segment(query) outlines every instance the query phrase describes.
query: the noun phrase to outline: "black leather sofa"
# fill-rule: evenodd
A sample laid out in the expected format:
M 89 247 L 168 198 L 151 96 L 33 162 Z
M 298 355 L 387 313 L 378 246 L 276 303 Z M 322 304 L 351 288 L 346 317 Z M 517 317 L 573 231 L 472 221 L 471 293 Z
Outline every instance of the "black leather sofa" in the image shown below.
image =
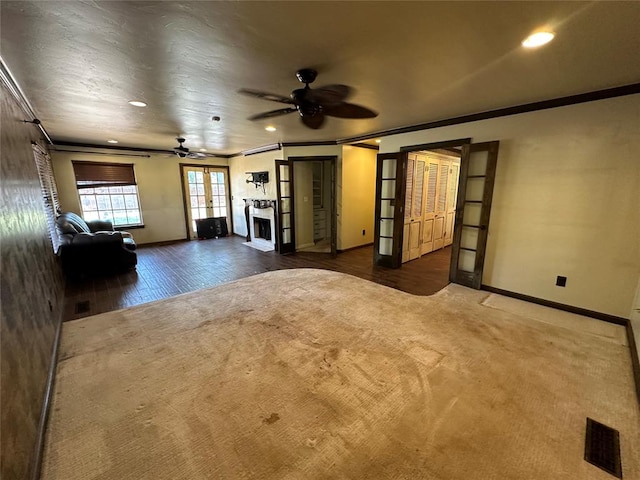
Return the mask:
M 79 216 L 72 212 L 63 212 L 56 219 L 56 227 L 61 244 L 58 253 L 62 263 L 63 270 L 67 276 L 75 278 L 120 272 L 135 268 L 137 263 L 136 244 L 130 233 L 126 232 L 115 231 L 111 222 L 107 221 L 94 221 L 86 222 Z

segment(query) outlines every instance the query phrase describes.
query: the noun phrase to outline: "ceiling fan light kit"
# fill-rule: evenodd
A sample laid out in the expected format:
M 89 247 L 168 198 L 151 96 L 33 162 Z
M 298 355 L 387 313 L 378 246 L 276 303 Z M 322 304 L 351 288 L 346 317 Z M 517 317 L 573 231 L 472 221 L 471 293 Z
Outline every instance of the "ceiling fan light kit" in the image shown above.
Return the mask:
M 252 121 L 270 118 L 291 113 L 298 112 L 304 125 L 312 129 L 320 129 L 324 123 L 326 116 L 349 119 L 373 118 L 377 116 L 377 112 L 365 107 L 343 101 L 351 94 L 352 90 L 349 86 L 337 84 L 324 86 L 316 89 L 311 89 L 308 85 L 314 82 L 317 76 L 317 70 L 304 68 L 298 71 L 296 76 L 300 82 L 305 84 L 304 88 L 295 89 L 289 97 L 258 90 L 246 89 L 240 89 L 239 93 L 257 98 L 292 105 L 288 107 L 266 112 L 249 117 Z
M 182 144 L 185 142 L 185 138 L 181 137 L 177 137 L 176 140 L 178 141 L 179 145 L 173 149 L 174 153 L 180 158 L 184 158 L 199 159 L 204 158 L 207 156 L 203 153 L 190 152 L 189 148 L 186 147 Z

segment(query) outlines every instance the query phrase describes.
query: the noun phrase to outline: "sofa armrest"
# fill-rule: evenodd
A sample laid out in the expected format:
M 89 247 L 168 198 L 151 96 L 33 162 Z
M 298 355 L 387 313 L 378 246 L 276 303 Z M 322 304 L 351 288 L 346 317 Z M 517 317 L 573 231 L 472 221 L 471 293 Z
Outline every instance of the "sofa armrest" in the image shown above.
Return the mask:
M 88 221 L 86 222 L 91 232 L 108 231 L 114 231 L 114 228 L 112 222 L 107 220 L 96 220 L 94 221 Z

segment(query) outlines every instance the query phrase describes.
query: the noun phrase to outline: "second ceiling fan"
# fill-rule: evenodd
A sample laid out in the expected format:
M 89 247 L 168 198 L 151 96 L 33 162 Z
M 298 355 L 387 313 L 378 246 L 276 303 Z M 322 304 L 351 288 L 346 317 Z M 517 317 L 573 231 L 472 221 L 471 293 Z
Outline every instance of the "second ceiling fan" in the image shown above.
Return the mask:
M 259 120 L 292 113 L 298 111 L 303 124 L 312 129 L 319 129 L 323 124 L 326 116 L 354 119 L 373 118 L 377 116 L 377 112 L 362 106 L 350 103 L 344 101 L 352 91 L 350 87 L 338 84 L 324 86 L 313 90 L 308 86 L 316 80 L 317 72 L 312 69 L 301 69 L 296 74 L 298 80 L 306 85 L 305 87 L 294 90 L 289 97 L 251 89 L 240 89 L 239 93 L 262 99 L 292 105 L 288 107 L 270 111 L 251 116 L 248 120 Z

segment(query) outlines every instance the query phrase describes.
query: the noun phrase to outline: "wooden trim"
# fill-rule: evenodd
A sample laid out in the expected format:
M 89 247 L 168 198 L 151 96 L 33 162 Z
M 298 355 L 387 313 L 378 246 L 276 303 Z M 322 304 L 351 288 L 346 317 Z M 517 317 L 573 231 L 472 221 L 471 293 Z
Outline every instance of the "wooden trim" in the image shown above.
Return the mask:
M 91 155 L 105 155 L 114 156 L 135 157 L 150 158 L 150 154 L 146 154 L 138 153 L 139 154 L 131 153 L 130 154 L 124 153 L 102 152 L 88 152 L 80 150 L 62 149 L 56 148 L 52 148 L 51 151 L 56 152 L 77 153 Z
M 174 240 L 168 240 L 164 241 L 152 242 L 141 244 L 137 244 L 137 248 L 139 248 L 165 246 L 181 243 L 191 241 L 188 239 L 178 239 Z
M 368 134 L 336 140 L 337 144 L 351 143 L 375 138 L 443 127 L 507 116 L 560 107 L 640 93 L 640 83 L 635 83 L 622 86 L 578 94 L 508 107 L 429 122 L 404 127 L 389 129 Z
M 480 289 L 490 292 L 526 301 L 544 306 L 553 308 L 584 316 L 593 318 L 626 327 L 629 322 L 629 320 L 625 318 L 607 314 L 586 309 L 539 298 L 515 292 L 509 291 L 483 284 L 482 284 Z
M 155 153 L 162 154 L 169 154 L 175 156 L 175 152 L 172 150 L 152 149 L 150 148 L 132 147 L 113 145 L 108 146 L 96 144 L 61 141 L 54 140 L 55 146 L 63 146 L 100 149 L 126 151 Z M 222 154 L 204 153 L 205 157 L 221 158 L 228 159 L 241 154 Z M 93 152 L 77 152 L 80 153 L 85 153 L 90 154 Z
M 335 155 L 326 155 L 324 156 L 292 156 L 286 157 L 291 169 L 290 174 L 290 181 L 293 182 L 293 167 L 294 163 L 306 161 L 323 162 L 327 161 L 331 162 L 332 181 L 331 190 L 331 245 L 331 253 L 334 258 L 337 253 L 337 194 L 336 190 L 337 182 L 337 161 L 338 157 Z M 294 251 L 299 251 L 297 246 Z M 305 248 L 303 245 L 299 248 Z
M 61 307 L 59 314 L 51 355 L 51 359 L 45 389 L 45 393 L 38 425 L 37 436 L 34 455 L 32 461 L 30 480 L 39 480 L 40 476 L 49 415 L 51 402 L 55 383 L 58 355 L 63 321 L 62 320 L 63 311 Z
M 375 242 L 371 242 L 369 243 L 352 247 L 345 249 L 341 249 L 337 250 L 337 253 L 341 253 L 359 249 L 373 246 Z
M 296 162 L 303 161 L 329 161 L 333 160 L 333 161 L 337 160 L 337 156 L 333 155 L 326 155 L 324 156 L 291 156 L 287 157 L 288 161 L 292 161 Z
M 350 144 L 350 146 L 361 148 L 369 149 L 377 151 L 379 151 L 379 146 L 375 145 L 372 145 L 364 143 L 353 143 L 355 144 Z
M 636 392 L 638 401 L 640 404 L 640 353 L 638 350 L 638 346 L 635 341 L 635 336 L 633 330 L 633 326 L 632 322 L 628 319 L 626 326 L 626 331 L 630 350 L 632 365 L 633 374 L 636 388 Z
M 28 123 L 36 125 L 49 144 L 53 144 L 53 141 L 42 124 L 37 118 L 34 110 L 32 106 L 3 59 L 0 56 L 0 80 L 7 88 L 16 100 L 19 106 L 27 118 L 23 120 L 24 123 Z
M 113 226 L 114 231 L 125 231 L 139 229 L 144 229 L 146 225 L 142 224 L 136 224 L 138 225 L 120 226 Z
M 454 147 L 461 147 L 471 143 L 472 138 L 468 137 L 467 138 L 463 138 L 424 144 L 413 145 L 402 147 L 401 146 L 400 151 L 406 151 L 410 152 L 415 151 L 431 150 L 440 149 L 451 149 Z M 461 150 L 454 150 L 458 155 L 462 154 Z
M 338 143 L 334 140 L 330 141 L 319 141 L 297 142 L 285 142 L 281 143 L 282 147 L 295 147 L 318 146 L 334 146 Z

